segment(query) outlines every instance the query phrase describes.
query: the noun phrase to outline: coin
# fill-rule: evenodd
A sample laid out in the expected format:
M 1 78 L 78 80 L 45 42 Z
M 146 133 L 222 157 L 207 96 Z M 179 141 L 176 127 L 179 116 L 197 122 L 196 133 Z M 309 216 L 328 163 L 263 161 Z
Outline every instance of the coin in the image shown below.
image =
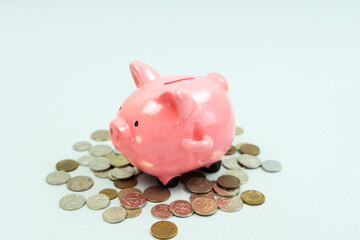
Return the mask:
M 62 171 L 56 171 L 47 175 L 46 180 L 49 184 L 54 185 L 60 185 L 66 183 L 70 178 L 70 174 L 66 172 Z
M 142 212 L 142 208 L 137 208 L 135 209 L 126 209 L 126 218 L 133 218 L 139 216 Z
M 90 154 L 96 157 L 102 157 L 111 153 L 112 152 L 112 148 L 110 146 L 106 145 L 96 145 L 92 147 L 91 147 L 89 151 Z
M 200 172 L 194 171 L 190 171 L 192 172 L 188 172 L 181 175 L 180 181 L 184 184 L 190 179 L 193 178 L 198 177 L 202 178 L 206 178 L 204 174 Z
M 241 209 L 243 205 L 243 202 L 239 196 L 235 196 L 230 198 L 220 196 L 216 198 L 217 205 L 220 209 L 224 211 L 231 212 L 237 211 Z
M 125 166 L 129 164 L 128 160 L 122 155 L 113 154 L 109 154 L 104 156 L 105 158 L 109 159 L 110 163 L 111 166 L 116 167 L 121 167 Z
M 125 219 L 127 213 L 125 209 L 123 207 L 119 206 L 115 206 L 108 209 L 103 212 L 103 218 L 106 222 L 111 223 L 116 223 L 120 222 Z
M 132 192 L 131 192 L 124 195 L 120 198 L 120 201 L 123 206 L 128 209 L 133 209 L 141 207 L 146 203 L 146 199 L 144 195 L 140 193 Z
M 135 175 L 136 175 L 140 174 L 142 171 L 136 167 L 134 165 L 133 169 L 134 167 Z
M 202 197 L 209 198 L 215 200 L 215 197 L 213 193 L 209 193 L 205 194 L 201 194 L 203 195 L 197 194 L 191 194 L 190 198 L 190 202 L 192 202 L 196 199 Z
M 247 190 L 241 194 L 241 198 L 246 204 L 251 205 L 260 205 L 264 203 L 265 199 L 264 195 L 260 192 L 255 190 Z
M 238 156 L 228 156 L 230 157 L 226 157 L 222 160 L 222 164 L 225 168 L 230 169 L 237 169 L 239 170 L 244 168 L 240 166 L 238 162 Z
M 137 183 L 137 181 L 135 177 L 132 178 L 123 180 L 114 180 L 114 182 L 113 182 L 115 187 L 120 188 L 130 188 L 136 185 Z
M 102 171 L 107 169 L 110 168 L 109 160 L 103 157 L 99 157 L 95 159 L 90 163 L 90 166 L 91 170 L 96 171 Z
M 248 182 L 248 177 L 247 173 L 241 170 L 230 170 L 226 171 L 223 175 L 231 175 L 236 177 L 240 180 L 240 184 L 246 184 L 244 183 Z
M 118 194 L 117 190 L 111 188 L 107 188 L 102 190 L 99 192 L 99 194 L 103 194 L 108 196 L 110 200 L 115 198 L 119 195 Z
M 187 189 L 191 192 L 196 193 L 206 193 L 210 191 L 213 187 L 213 183 L 205 178 L 201 178 L 197 177 L 196 178 L 192 178 L 187 181 L 186 184 Z
M 142 191 L 140 189 L 136 188 L 125 188 L 123 189 L 119 192 L 118 197 L 119 199 L 124 195 L 131 192 L 135 192 L 143 194 L 142 193 Z
M 110 200 L 108 196 L 104 194 L 97 194 L 88 198 L 87 203 L 87 205 L 90 209 L 97 210 L 105 208 L 110 204 Z
M 114 147 L 113 152 L 114 154 L 118 154 L 118 155 L 122 154 L 120 151 L 115 148 Z
M 90 177 L 84 176 L 77 176 L 72 178 L 67 181 L 67 188 L 72 191 L 78 192 L 80 191 L 84 191 L 89 189 L 93 186 L 94 182 L 93 181 Z
M 174 215 L 171 212 L 168 204 L 158 204 L 154 206 L 153 206 L 151 210 L 151 214 L 156 218 L 161 219 L 167 219 L 172 217 Z
M 107 170 L 99 171 L 95 171 L 93 172 L 95 176 L 99 177 L 100 178 L 108 178 L 108 174 L 110 170 L 108 168 Z
M 225 155 L 232 155 L 236 153 L 237 149 L 232 145 L 231 145 L 227 152 L 226 151 Z
M 256 145 L 250 144 L 243 144 L 239 147 L 239 151 L 244 154 L 247 154 L 256 156 L 260 153 L 260 149 Z
M 243 144 L 247 144 L 245 143 L 239 143 L 235 145 L 235 147 L 238 151 L 239 149 Z
M 134 176 L 135 172 L 134 168 L 131 166 L 127 166 L 125 167 L 118 168 L 114 168 L 111 170 L 111 174 L 114 178 L 119 179 L 127 179 L 133 176 Z
M 79 194 L 69 194 L 61 198 L 61 199 L 59 203 L 61 208 L 62 208 L 65 210 L 74 210 L 79 209 L 84 206 L 86 201 L 85 197 Z
M 214 189 L 217 194 L 221 196 L 227 197 L 231 197 L 236 195 L 240 192 L 240 188 L 228 189 L 224 189 L 218 186 L 217 182 L 215 185 L 214 183 Z
M 262 167 L 265 171 L 275 173 L 273 172 L 277 172 L 281 170 L 281 168 L 282 168 L 280 163 L 276 161 L 272 160 L 267 160 L 263 162 L 262 163 Z
M 85 151 L 90 149 L 92 145 L 90 145 L 92 144 L 86 141 L 78 141 L 80 142 L 76 142 L 73 146 L 73 149 L 76 151 Z
M 108 169 L 107 172 L 107 176 L 110 180 L 115 181 L 113 180 L 118 180 L 111 175 L 111 170 L 110 172 L 111 169 Z
M 89 166 L 92 161 L 95 160 L 95 157 L 90 155 L 86 155 L 84 156 L 83 156 L 77 159 L 77 161 L 80 165 L 85 166 Z
M 63 171 L 68 172 L 75 170 L 78 166 L 79 164 L 74 160 L 70 159 L 67 159 L 59 161 L 56 165 L 56 169 L 59 171 Z
M 179 217 L 187 217 L 192 215 L 193 213 L 192 206 L 191 208 L 191 203 L 187 201 L 183 200 L 178 200 L 171 202 L 169 206 L 171 212 L 175 215 Z
M 235 134 L 235 135 L 239 135 L 243 134 L 244 130 L 241 128 L 237 126 L 236 125 Z
M 202 215 L 212 215 L 217 209 L 217 204 L 215 200 L 208 198 L 202 197 L 194 200 L 191 204 L 192 208 L 197 214 Z
M 144 194 L 147 200 L 151 202 L 162 202 L 168 200 L 170 197 L 170 192 L 168 188 L 161 186 L 152 186 L 144 190 Z
M 238 162 L 247 168 L 257 168 L 261 166 L 261 160 L 258 158 L 252 155 L 246 154 L 241 154 L 238 159 Z
M 107 130 L 98 130 L 96 131 L 91 134 L 91 138 L 96 141 L 105 141 L 110 139 L 109 131 Z
M 240 185 L 240 181 L 237 177 L 229 175 L 222 175 L 224 176 L 220 176 L 217 180 L 217 184 L 221 187 L 224 188 L 238 188 Z
M 155 223 L 154 223 L 151 228 L 151 234 L 155 237 L 159 239 L 168 239 L 172 238 L 176 235 L 178 231 L 177 227 L 174 223 L 167 221 L 160 221 Z

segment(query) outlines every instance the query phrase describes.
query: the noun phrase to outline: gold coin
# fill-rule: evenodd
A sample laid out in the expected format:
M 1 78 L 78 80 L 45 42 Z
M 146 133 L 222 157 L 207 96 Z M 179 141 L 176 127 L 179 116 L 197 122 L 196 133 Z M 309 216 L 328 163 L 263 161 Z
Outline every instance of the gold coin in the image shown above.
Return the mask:
M 129 164 L 128 160 L 122 155 L 113 154 L 110 154 L 103 156 L 108 159 L 111 166 L 112 165 L 114 167 L 121 167 L 125 166 Z
M 236 153 L 237 150 L 232 144 L 229 149 L 225 154 L 226 155 L 232 155 Z
M 155 223 L 154 223 L 151 228 L 151 234 L 155 237 L 159 239 L 169 239 L 173 237 L 177 234 L 178 230 L 176 225 L 173 223 L 169 221 L 159 221 Z
M 250 205 L 254 205 L 254 206 L 263 204 L 265 200 L 265 199 L 264 195 L 260 192 L 255 190 L 247 190 L 241 194 L 241 198 L 246 204 Z
M 69 172 L 75 170 L 78 166 L 79 165 L 77 161 L 70 159 L 67 159 L 60 161 L 56 164 L 56 168 L 58 171 L 62 171 Z
M 111 199 L 113 199 L 117 197 L 118 195 L 118 194 L 117 190 L 111 188 L 107 188 L 102 190 L 99 192 L 99 194 L 103 194 L 108 196 Z
M 139 216 L 142 212 L 142 208 L 137 208 L 135 209 L 126 209 L 126 218 L 133 218 Z
M 239 151 L 244 154 L 249 154 L 255 156 L 256 156 L 260 153 L 260 149 L 256 145 L 250 144 L 243 144 L 239 147 Z
M 243 144 L 247 144 L 245 143 L 239 143 L 235 145 L 235 147 L 238 151 L 239 149 Z
M 241 128 L 237 126 L 236 125 L 235 135 L 239 135 L 243 134 L 244 130 Z
M 132 177 L 132 178 L 121 180 L 114 180 L 113 183 L 114 181 L 114 186 L 116 186 L 118 188 L 130 188 L 136 185 L 137 183 L 137 181 L 135 177 Z
M 91 138 L 96 141 L 105 141 L 110 139 L 109 131 L 107 130 L 98 130 L 96 131 L 91 134 Z

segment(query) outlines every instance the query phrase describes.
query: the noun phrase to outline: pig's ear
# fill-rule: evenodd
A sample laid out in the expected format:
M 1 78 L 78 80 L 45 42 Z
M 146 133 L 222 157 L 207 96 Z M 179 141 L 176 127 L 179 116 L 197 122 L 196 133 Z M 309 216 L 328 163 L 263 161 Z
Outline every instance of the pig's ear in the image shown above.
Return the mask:
M 209 73 L 207 76 L 207 78 L 211 81 L 215 82 L 217 84 L 226 91 L 228 91 L 228 85 L 226 79 L 221 75 L 217 73 Z
M 192 96 L 183 90 L 181 89 L 176 88 L 165 92 L 160 95 L 158 99 L 159 103 L 165 104 L 169 106 L 175 111 L 176 111 L 178 118 L 178 122 L 181 124 L 188 120 L 192 119 L 196 110 L 196 104 Z
M 137 88 L 139 88 L 151 81 L 159 77 L 160 77 L 160 75 L 157 71 L 147 64 L 142 62 L 137 61 L 133 61 L 135 62 L 130 63 L 130 70 Z

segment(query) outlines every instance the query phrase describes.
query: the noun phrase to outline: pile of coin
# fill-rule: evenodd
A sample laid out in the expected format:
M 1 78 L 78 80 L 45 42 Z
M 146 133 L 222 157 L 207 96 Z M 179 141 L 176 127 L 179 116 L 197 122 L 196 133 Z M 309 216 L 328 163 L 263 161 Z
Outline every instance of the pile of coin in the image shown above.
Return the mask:
M 265 197 L 261 192 L 254 190 L 243 191 L 240 195 L 240 186 L 248 182 L 249 178 L 244 170 L 262 167 L 266 172 L 277 172 L 281 170 L 281 164 L 273 160 L 262 161 L 257 157 L 261 149 L 255 145 L 247 143 L 241 143 L 230 147 L 222 160 L 222 165 L 228 170 L 216 180 L 208 180 L 202 172 L 196 170 L 183 174 L 180 179 L 190 194 L 189 200 L 175 200 L 168 204 L 162 203 L 169 199 L 171 195 L 169 189 L 163 186 L 151 186 L 143 191 L 134 187 L 137 183 L 136 175 L 141 174 L 140 170 L 130 164 L 120 152 L 107 145 L 101 144 L 93 146 L 89 141 L 79 141 L 72 146 L 75 151 L 86 151 L 90 153 L 75 160 L 67 159 L 59 161 L 56 165 L 56 171 L 49 174 L 45 180 L 50 184 L 55 185 L 66 184 L 67 188 L 74 192 L 86 191 L 94 185 L 93 179 L 87 176 L 76 176 L 71 178 L 69 172 L 74 171 L 79 165 L 88 166 L 96 177 L 109 179 L 121 191 L 111 188 L 107 188 L 92 196 L 87 199 L 79 193 L 68 194 L 59 200 L 60 207 L 66 210 L 75 210 L 87 205 L 88 209 L 97 210 L 104 209 L 108 207 L 112 199 L 118 199 L 119 205 L 105 210 L 102 215 L 104 220 L 109 223 L 117 223 L 122 221 L 126 218 L 132 218 L 140 215 L 147 202 L 159 203 L 152 207 L 151 214 L 156 218 L 162 220 L 153 224 L 151 228 L 151 233 L 155 238 L 166 239 L 174 237 L 178 230 L 175 224 L 164 220 L 173 217 L 189 217 L 195 213 L 201 216 L 208 216 L 213 214 L 219 209 L 228 212 L 234 212 L 240 210 L 244 203 L 250 205 L 260 205 L 264 203 Z M 96 141 L 106 141 L 110 139 L 108 130 L 99 130 L 91 133 L 91 138 Z M 243 129 L 236 127 L 235 135 L 243 134 Z M 237 151 L 240 155 L 234 155 Z

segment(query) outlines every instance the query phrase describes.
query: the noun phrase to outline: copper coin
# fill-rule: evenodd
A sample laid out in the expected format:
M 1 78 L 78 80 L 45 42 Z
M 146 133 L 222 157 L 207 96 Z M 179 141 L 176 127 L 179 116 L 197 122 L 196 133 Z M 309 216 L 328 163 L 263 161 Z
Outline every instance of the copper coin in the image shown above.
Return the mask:
M 113 182 L 115 187 L 116 186 L 118 188 L 130 188 L 136 185 L 137 183 L 137 181 L 135 177 L 133 177 L 133 178 L 121 180 L 114 180 Z
M 217 204 L 218 207 L 224 211 L 231 212 L 237 211 L 241 209 L 243 205 L 243 202 L 239 196 L 235 196 L 230 198 L 224 197 L 219 196 L 216 200 Z
M 198 198 L 193 201 L 191 205 L 192 205 L 192 208 L 197 214 L 202 215 L 212 215 L 217 209 L 217 204 L 215 200 L 208 198 L 207 198 L 201 197 L 203 198 Z
M 168 188 L 161 186 L 152 186 L 144 190 L 144 194 L 147 200 L 151 202 L 161 202 L 165 201 L 170 198 L 170 192 Z
M 77 161 L 70 159 L 60 160 L 56 165 L 56 169 L 59 171 L 62 171 L 69 172 L 74 170 L 77 169 L 77 168 L 79 164 Z
M 217 194 L 221 196 L 228 197 L 232 197 L 236 195 L 240 192 L 240 188 L 228 189 L 224 189 L 218 186 L 217 182 L 214 186 L 214 189 Z
M 68 180 L 66 184 L 68 189 L 72 191 L 78 192 L 83 191 L 90 189 L 93 185 L 94 184 L 93 180 L 89 177 L 85 176 L 77 176 Z
M 109 131 L 107 130 L 98 130 L 96 131 L 91 134 L 91 138 L 96 141 L 105 141 L 110 139 Z
M 241 198 L 246 204 L 251 205 L 260 205 L 264 203 L 265 199 L 264 195 L 260 192 L 255 190 L 247 190 L 241 194 Z
M 151 228 L 151 234 L 155 237 L 159 239 L 169 239 L 173 237 L 177 234 L 178 230 L 176 225 L 174 223 L 167 221 L 160 221 L 155 223 L 154 223 Z
M 175 215 L 179 217 L 187 217 L 192 215 L 193 213 L 192 206 L 191 208 L 191 203 L 187 201 L 183 200 L 178 200 L 171 202 L 169 207 L 171 212 Z
M 205 178 L 201 178 L 197 177 L 198 178 L 192 178 L 187 181 L 186 184 L 187 189 L 191 192 L 196 193 L 207 193 L 211 191 L 213 187 L 213 183 Z
M 193 202 L 195 199 L 203 197 L 205 198 L 209 198 L 213 200 L 215 200 L 215 197 L 213 193 L 209 193 L 205 194 L 201 194 L 203 195 L 197 194 L 192 194 L 190 197 L 190 202 Z
M 172 217 L 173 215 L 170 210 L 170 208 L 168 204 L 158 204 L 154 206 L 153 206 L 151 210 L 151 214 L 156 218 L 161 219 L 167 219 Z
M 102 190 L 99 192 L 99 194 L 103 194 L 108 196 L 111 199 L 113 199 L 117 197 L 118 195 L 118 194 L 117 190 L 111 188 L 107 188 Z
M 220 176 L 217 180 L 217 184 L 221 187 L 226 188 L 238 188 L 240 186 L 240 182 L 239 178 L 236 177 L 231 175 L 222 175 L 224 176 Z
M 119 192 L 118 197 L 119 199 L 124 195 L 131 192 L 135 192 L 143 194 L 142 193 L 142 191 L 140 189 L 136 188 L 125 188 L 123 189 Z
M 248 154 L 256 156 L 260 153 L 260 149 L 256 145 L 250 144 L 243 144 L 239 147 L 239 151 L 244 154 Z
M 227 152 L 226 151 L 225 155 L 232 155 L 236 153 L 237 151 L 237 149 L 232 145 L 231 145 Z
M 128 209 L 133 209 L 141 207 L 146 203 L 146 199 L 144 195 L 140 193 L 132 192 L 131 192 L 124 195 L 120 198 L 120 201 L 123 206 Z
M 188 172 L 181 175 L 180 181 L 184 184 L 186 184 L 187 181 L 192 178 L 198 177 L 202 178 L 206 178 L 204 174 L 200 172 L 194 171 L 190 171 L 192 172 Z
M 133 218 L 139 216 L 142 212 L 142 208 L 137 208 L 135 209 L 126 209 L 126 218 Z

